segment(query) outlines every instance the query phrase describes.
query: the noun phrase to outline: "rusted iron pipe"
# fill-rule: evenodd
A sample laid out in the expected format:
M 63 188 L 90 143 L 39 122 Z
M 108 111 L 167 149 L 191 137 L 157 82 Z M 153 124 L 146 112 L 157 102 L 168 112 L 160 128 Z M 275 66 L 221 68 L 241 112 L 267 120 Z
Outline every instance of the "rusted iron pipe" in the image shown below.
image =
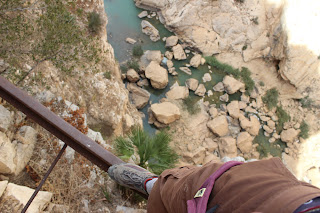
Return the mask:
M 20 89 L 15 86 L 7 80 L 0 76 L 0 96 L 15 107 L 32 119 L 41 126 L 50 132 L 58 138 L 63 141 L 69 146 L 106 172 L 110 166 L 116 164 L 124 163 L 122 160 L 111 153 L 82 133 L 74 127 L 58 116 L 52 112 L 47 108 L 41 104 L 36 100 Z

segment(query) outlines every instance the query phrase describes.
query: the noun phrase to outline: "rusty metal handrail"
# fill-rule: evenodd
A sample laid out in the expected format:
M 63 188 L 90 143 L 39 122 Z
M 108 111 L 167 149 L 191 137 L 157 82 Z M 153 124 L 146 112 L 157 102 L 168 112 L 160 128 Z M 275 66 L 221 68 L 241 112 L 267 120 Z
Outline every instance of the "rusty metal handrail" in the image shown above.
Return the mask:
M 123 163 L 123 161 L 108 151 L 98 144 L 61 118 L 52 112 L 33 98 L 23 91 L 15 86 L 4 78 L 0 76 L 0 96 L 15 107 L 32 119 L 37 123 L 50 132 L 76 151 L 85 157 L 93 163 L 105 171 L 107 171 L 111 165 Z

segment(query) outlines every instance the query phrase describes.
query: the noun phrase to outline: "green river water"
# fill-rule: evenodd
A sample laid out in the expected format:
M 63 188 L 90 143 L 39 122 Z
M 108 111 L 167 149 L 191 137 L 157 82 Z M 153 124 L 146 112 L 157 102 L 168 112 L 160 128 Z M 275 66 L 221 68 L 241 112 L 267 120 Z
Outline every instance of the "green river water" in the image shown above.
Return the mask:
M 139 42 L 135 44 L 141 45 L 143 50 L 160 50 L 164 54 L 168 49 L 165 48 L 165 43 L 162 39 L 164 37 L 168 37 L 174 34 L 168 30 L 155 18 L 144 18 L 159 30 L 161 39 L 159 41 L 155 42 L 151 41 L 149 37 L 141 32 L 141 20 L 137 15 L 144 10 L 135 7 L 134 0 L 104 0 L 105 8 L 108 18 L 107 32 L 108 34 L 108 41 L 114 49 L 115 56 L 119 63 L 124 63 L 132 58 L 131 52 L 134 45 L 128 43 L 124 40 L 128 37 L 132 38 Z M 169 90 L 171 85 L 177 82 L 181 85 L 185 85 L 186 78 L 195 78 L 199 80 L 199 83 L 202 83 L 202 78 L 204 74 L 209 72 L 208 65 L 202 65 L 196 69 L 190 67 L 192 74 L 191 76 L 179 70 L 179 67 L 184 66 L 189 63 L 190 59 L 193 55 L 190 53 L 187 60 L 179 61 L 173 59 L 173 62 L 177 72 L 178 72 L 178 76 L 171 76 L 169 73 L 169 84 L 165 89 L 161 90 L 154 89 L 150 86 L 144 88 L 151 93 L 150 101 L 153 103 L 158 103 L 161 98 L 165 97 L 165 93 Z M 270 153 L 274 156 L 280 156 L 284 148 L 284 143 L 277 141 L 271 145 L 268 141 L 268 138 L 263 135 L 263 131 L 261 130 L 259 135 L 254 142 L 259 144 L 258 152 L 263 155 Z M 214 85 L 222 80 L 225 75 L 223 72 L 211 68 L 212 72 L 211 75 L 212 81 L 204 83 L 207 90 L 211 90 Z M 145 114 L 145 118 L 143 120 L 144 129 L 151 134 L 155 134 L 156 128 L 152 125 L 148 124 L 148 119 L 147 110 L 150 106 L 150 103 L 141 110 Z M 220 105 L 219 96 L 224 93 L 213 92 L 213 96 L 203 99 L 206 101 Z M 236 93 L 236 94 L 229 96 L 229 101 L 240 99 L 240 93 Z M 190 91 L 190 96 L 196 100 L 200 100 L 201 98 L 195 95 L 194 92 Z

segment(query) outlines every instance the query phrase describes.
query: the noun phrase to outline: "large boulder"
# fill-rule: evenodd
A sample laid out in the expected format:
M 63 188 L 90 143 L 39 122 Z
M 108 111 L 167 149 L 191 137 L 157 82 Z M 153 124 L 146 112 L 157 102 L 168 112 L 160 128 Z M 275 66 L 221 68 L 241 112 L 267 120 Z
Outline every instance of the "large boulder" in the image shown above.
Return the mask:
M 220 157 L 224 157 L 227 156 L 232 158 L 237 156 L 237 151 L 236 140 L 233 138 L 229 136 L 225 137 L 221 137 L 218 141 Z
M 132 82 L 137 82 L 140 78 L 139 74 L 133 69 L 129 69 L 127 72 L 126 76 L 129 81 Z
M 153 114 L 158 121 L 164 124 L 169 124 L 180 118 L 181 115 L 180 112 L 179 108 L 174 104 L 169 102 L 165 102 L 157 104 L 152 104 L 150 108 Z
M 168 74 L 167 70 L 160 66 L 157 62 L 153 61 L 146 67 L 145 74 L 148 79 L 150 79 L 152 87 L 156 88 L 157 89 L 163 89 L 167 86 L 168 82 Z
M 199 85 L 196 91 L 195 92 L 196 95 L 200 96 L 204 96 L 206 92 L 206 88 L 205 88 L 204 84 L 199 84 Z
M 188 97 L 189 95 L 189 91 L 187 87 L 183 86 L 175 86 L 166 93 L 166 97 L 169 99 L 175 100 L 180 99 L 184 99 Z
M 142 56 L 141 56 L 139 64 L 141 70 L 145 70 L 148 65 L 149 65 L 151 61 L 155 61 L 156 62 L 160 65 L 162 58 L 161 51 L 155 50 L 146 50 Z
M 241 82 L 232 77 L 231 77 L 227 75 L 227 76 L 224 77 L 223 82 L 225 88 L 228 94 L 233 94 L 240 90 L 244 90 L 245 89 L 245 85 Z
M 13 119 L 11 114 L 9 110 L 8 110 L 4 107 L 1 105 L 0 106 L 0 131 L 6 131 L 12 122 L 12 118 Z
M 176 45 L 177 45 L 178 41 L 178 37 L 176 36 L 171 36 L 167 38 L 166 41 L 166 45 L 164 46 L 168 47 L 172 47 Z
M 293 128 L 291 128 L 287 130 L 283 130 L 280 135 L 282 141 L 288 143 L 293 143 L 294 141 L 298 136 L 300 132 L 300 131 Z
M 222 115 L 215 118 L 207 123 L 208 128 L 215 134 L 219 136 L 224 136 L 228 134 L 229 133 L 228 122 L 226 116 Z
M 156 40 L 157 42 L 160 38 L 159 31 L 149 22 L 145 20 L 144 19 L 141 23 L 142 31 L 144 33 L 149 36 L 150 36 L 150 39 L 155 42 Z
M 177 60 L 185 60 L 187 58 L 183 48 L 179 43 L 178 45 L 177 45 L 173 47 L 172 46 L 173 55 L 174 53 L 174 58 Z
M 239 102 L 237 101 L 230 101 L 232 102 L 227 105 L 227 110 L 230 116 L 234 118 L 238 119 L 240 114 Z
M 150 97 L 150 93 L 146 90 L 139 87 L 134 84 L 128 84 L 127 89 L 128 87 L 129 93 L 129 97 L 134 106 L 138 109 L 140 109 L 147 105 Z
M 196 55 L 192 57 L 190 61 L 190 65 L 196 68 L 201 64 L 201 62 L 202 56 L 200 54 L 196 54 Z
M 187 79 L 185 83 L 186 85 L 190 90 L 195 91 L 198 87 L 199 83 L 197 79 L 191 78 L 189 79 Z
M 213 88 L 214 91 L 219 92 L 223 92 L 225 88 L 224 89 L 224 84 L 221 82 L 220 82 L 216 84 Z
M 251 134 L 251 135 L 256 136 L 259 134 L 260 127 L 260 123 L 258 119 L 254 116 L 250 116 L 250 120 L 243 115 L 241 113 L 239 116 L 240 126 L 245 130 Z
M 6 188 L 5 192 L 2 197 L 1 199 L 0 212 L 20 212 L 22 209 L 24 207 L 35 190 L 27 187 L 25 186 L 21 186 L 11 183 L 9 183 Z M 39 191 L 37 195 L 29 207 L 27 212 L 30 213 L 36 213 L 43 212 L 45 209 L 49 204 L 53 195 L 52 193 L 43 191 Z
M 249 153 L 252 149 L 252 145 L 253 137 L 247 132 L 242 132 L 238 135 L 237 140 L 237 146 L 243 154 L 244 153 Z

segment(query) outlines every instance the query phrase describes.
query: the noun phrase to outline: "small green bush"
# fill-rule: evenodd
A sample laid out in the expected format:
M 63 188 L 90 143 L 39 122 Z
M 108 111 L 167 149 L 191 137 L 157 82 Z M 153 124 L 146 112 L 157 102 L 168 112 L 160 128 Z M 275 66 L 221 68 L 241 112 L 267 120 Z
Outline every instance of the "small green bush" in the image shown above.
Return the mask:
M 258 17 L 256 17 L 252 19 L 252 22 L 257 25 L 259 25 Z
M 139 66 L 138 61 L 134 60 L 129 61 L 127 63 L 127 67 L 135 70 L 136 71 L 140 70 L 139 69 Z
M 300 98 L 300 102 L 303 108 L 310 108 L 312 106 L 313 102 L 313 100 L 309 98 L 309 96 L 305 97 L 301 99 Z
M 300 125 L 300 131 L 299 136 L 305 139 L 307 139 L 309 136 L 309 126 L 304 120 Z
M 88 24 L 89 30 L 93 33 L 97 33 L 101 30 L 102 22 L 100 15 L 100 14 L 94 11 L 90 13 L 89 12 L 88 19 Z
M 260 81 L 259 84 L 261 86 L 265 86 L 265 83 L 262 81 Z
M 246 87 L 246 92 L 249 94 L 253 91 L 255 83 L 254 82 L 252 78 L 251 77 L 251 73 L 248 68 L 244 67 L 242 67 L 241 71 L 240 75 L 241 73 L 241 78 L 244 83 Z
M 268 109 L 272 109 L 277 106 L 279 93 L 278 92 L 276 88 L 272 88 L 271 90 L 270 88 L 262 98 L 262 101 L 267 105 Z
M 234 0 L 239 3 L 244 3 L 246 1 L 244 0 Z
M 110 71 L 105 71 L 107 72 L 103 72 L 105 73 L 103 74 L 105 78 L 106 78 L 110 80 L 111 79 L 111 75 Z
M 231 66 L 230 65 L 219 62 L 214 56 L 207 56 L 209 57 L 205 57 L 206 61 L 209 65 L 214 67 L 226 73 L 227 74 L 232 75 L 237 79 L 239 79 L 241 75 L 239 69 L 236 69 Z
M 195 98 L 190 97 L 192 96 L 188 96 L 187 98 L 183 100 L 184 106 L 185 109 L 192 115 L 198 113 L 200 111 L 200 107 L 197 103 L 198 100 Z
M 117 152 L 121 158 L 125 159 L 129 159 L 136 151 L 140 158 L 139 166 L 149 169 L 154 173 L 159 174 L 166 169 L 173 168 L 176 162 L 177 162 L 178 156 L 175 152 L 169 145 L 172 139 L 170 134 L 163 130 L 158 133 L 151 138 L 146 131 L 144 131 L 139 127 L 134 127 L 132 131 L 128 136 L 128 138 L 120 137 L 116 138 L 115 143 L 115 147 Z
M 282 131 L 284 123 L 290 121 L 291 117 L 288 114 L 281 106 L 277 106 L 276 113 L 276 114 L 278 118 L 278 124 L 276 129 L 278 133 L 279 132 Z
M 128 69 L 129 68 L 125 65 L 120 65 L 120 69 L 122 72 L 126 72 Z
M 141 45 L 136 45 L 135 47 L 134 45 L 132 52 L 133 56 L 137 57 L 141 57 L 143 54 L 144 53 L 142 49 Z

